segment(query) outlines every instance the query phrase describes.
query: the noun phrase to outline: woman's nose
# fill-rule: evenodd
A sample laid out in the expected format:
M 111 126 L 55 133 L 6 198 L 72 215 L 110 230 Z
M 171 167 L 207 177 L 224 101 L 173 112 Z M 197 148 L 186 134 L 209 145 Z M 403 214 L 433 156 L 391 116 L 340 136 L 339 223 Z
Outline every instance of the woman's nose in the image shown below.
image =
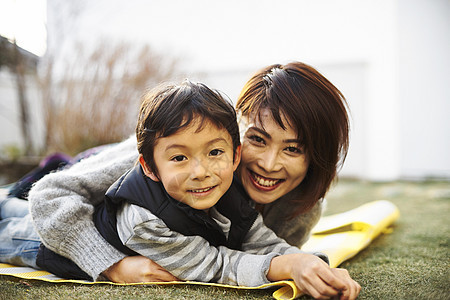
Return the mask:
M 282 168 L 282 166 L 279 160 L 279 152 L 274 149 L 266 149 L 262 154 L 259 160 L 258 161 L 258 165 L 267 172 L 271 172 L 278 171 Z

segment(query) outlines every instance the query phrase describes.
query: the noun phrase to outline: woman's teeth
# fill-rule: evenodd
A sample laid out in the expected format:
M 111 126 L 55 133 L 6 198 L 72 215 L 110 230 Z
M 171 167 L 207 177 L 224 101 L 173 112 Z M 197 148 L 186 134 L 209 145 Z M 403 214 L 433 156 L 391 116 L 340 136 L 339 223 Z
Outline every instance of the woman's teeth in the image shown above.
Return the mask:
M 260 185 L 266 187 L 271 187 L 277 184 L 281 180 L 275 180 L 271 179 L 263 178 L 259 176 L 254 173 L 252 173 L 252 175 L 255 181 Z

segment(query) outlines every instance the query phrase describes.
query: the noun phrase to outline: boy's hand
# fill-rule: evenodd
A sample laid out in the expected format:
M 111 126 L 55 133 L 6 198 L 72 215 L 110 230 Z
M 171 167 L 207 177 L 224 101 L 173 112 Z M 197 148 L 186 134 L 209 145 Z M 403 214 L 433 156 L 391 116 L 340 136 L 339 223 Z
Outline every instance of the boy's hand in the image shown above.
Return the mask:
M 331 268 L 330 270 L 332 271 L 335 276 L 339 278 L 345 283 L 345 287 L 340 293 L 340 300 L 353 299 L 357 299 L 355 298 L 359 295 L 361 288 L 361 286 L 355 281 L 351 278 L 347 270 L 346 269 L 338 268 Z
M 105 276 L 110 280 L 117 283 L 126 283 L 149 282 L 158 282 L 177 281 L 179 280 L 166 270 L 145 256 L 128 256 L 115 264 L 102 273 Z
M 317 299 L 327 299 L 331 298 L 348 299 L 356 299 L 360 290 L 360 286 L 351 278 L 346 270 L 342 269 L 332 269 L 324 262 L 316 256 L 308 254 L 289 254 L 273 258 L 267 276 L 268 280 L 275 281 L 289 279 L 293 279 L 299 289 L 304 293 L 312 296 Z

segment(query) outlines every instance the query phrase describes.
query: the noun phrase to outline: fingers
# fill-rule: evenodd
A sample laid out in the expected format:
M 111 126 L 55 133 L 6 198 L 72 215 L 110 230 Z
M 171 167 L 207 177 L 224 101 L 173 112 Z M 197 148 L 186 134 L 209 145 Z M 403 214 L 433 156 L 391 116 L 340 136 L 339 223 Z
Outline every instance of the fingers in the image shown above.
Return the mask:
M 314 279 L 310 278 L 310 281 L 306 282 L 304 282 L 303 287 L 299 287 L 304 293 L 308 294 L 314 298 L 317 299 L 330 299 L 330 298 L 339 296 L 339 291 L 334 289 L 328 285 L 323 282 L 318 276 L 316 279 Z
M 175 281 L 179 281 L 178 279 L 169 272 L 153 261 L 145 257 L 141 256 L 143 259 L 141 260 L 142 266 L 141 271 L 142 277 L 140 278 L 142 282 L 160 282 Z
M 310 295 L 316 299 L 328 299 L 331 297 L 339 295 L 340 289 L 344 287 L 344 282 L 333 274 L 329 266 L 320 259 L 312 255 L 310 256 L 302 256 L 305 258 L 302 262 L 302 264 L 297 264 L 298 268 L 294 268 L 293 278 L 296 284 L 300 289 L 303 292 Z
M 304 274 L 306 276 L 302 282 L 301 290 L 310 295 L 316 299 L 331 299 L 329 298 L 344 300 L 353 300 L 357 298 L 360 292 L 361 288 L 359 284 L 351 278 L 347 270 L 343 269 L 329 269 L 327 270 L 317 270 L 317 276 L 314 276 L 314 272 L 310 274 Z
M 344 288 L 340 291 L 341 293 L 340 300 L 351 300 L 356 299 L 360 292 L 361 288 L 361 286 L 355 281 L 351 278 L 347 270 L 338 268 L 334 268 L 330 271 L 337 277 L 341 279 L 344 283 Z
M 326 284 L 335 290 L 340 291 L 346 288 L 346 281 L 344 280 L 339 276 L 338 277 L 334 271 L 333 273 L 333 269 L 332 269 L 327 266 L 325 271 L 318 274 L 325 284 Z
M 321 260 L 315 256 L 309 256 L 304 254 L 296 256 L 291 259 L 293 263 L 291 277 L 302 292 L 310 295 L 316 299 L 329 299 L 354 300 L 359 294 L 361 288 L 358 283 L 351 278 L 347 270 L 335 268 L 329 268 L 329 266 Z
M 360 292 L 361 288 L 359 284 L 351 278 L 347 270 L 339 268 L 332 268 L 327 272 L 321 272 L 319 275 L 325 284 L 329 285 L 333 290 L 338 291 L 340 300 L 351 300 L 356 299 Z M 321 293 L 321 295 L 330 295 L 327 293 Z M 322 290 L 317 290 L 320 292 Z M 335 296 L 334 294 L 330 296 Z
M 154 269 L 152 273 L 151 274 L 147 274 L 146 281 L 149 282 L 165 282 L 174 281 L 178 281 L 180 280 L 171 274 L 171 273 L 164 269 L 160 267 L 160 269 Z
M 114 282 L 121 283 L 153 282 L 178 281 L 178 279 L 169 272 L 148 258 L 143 256 L 128 256 L 115 264 L 105 271 L 103 273 L 108 279 Z

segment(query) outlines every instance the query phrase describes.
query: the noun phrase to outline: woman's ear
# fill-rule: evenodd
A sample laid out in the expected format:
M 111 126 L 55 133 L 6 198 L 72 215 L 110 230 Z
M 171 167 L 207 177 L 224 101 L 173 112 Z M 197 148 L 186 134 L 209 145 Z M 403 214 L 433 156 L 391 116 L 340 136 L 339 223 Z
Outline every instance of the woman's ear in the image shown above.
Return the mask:
M 236 150 L 235 150 L 233 166 L 233 169 L 235 172 L 240 162 L 241 158 L 241 145 L 240 145 L 238 146 L 237 146 Z
M 145 161 L 141 153 L 139 156 L 139 162 L 142 167 L 144 174 L 152 180 L 156 182 L 158 182 L 160 181 L 158 177 L 155 174 L 150 168 Z

